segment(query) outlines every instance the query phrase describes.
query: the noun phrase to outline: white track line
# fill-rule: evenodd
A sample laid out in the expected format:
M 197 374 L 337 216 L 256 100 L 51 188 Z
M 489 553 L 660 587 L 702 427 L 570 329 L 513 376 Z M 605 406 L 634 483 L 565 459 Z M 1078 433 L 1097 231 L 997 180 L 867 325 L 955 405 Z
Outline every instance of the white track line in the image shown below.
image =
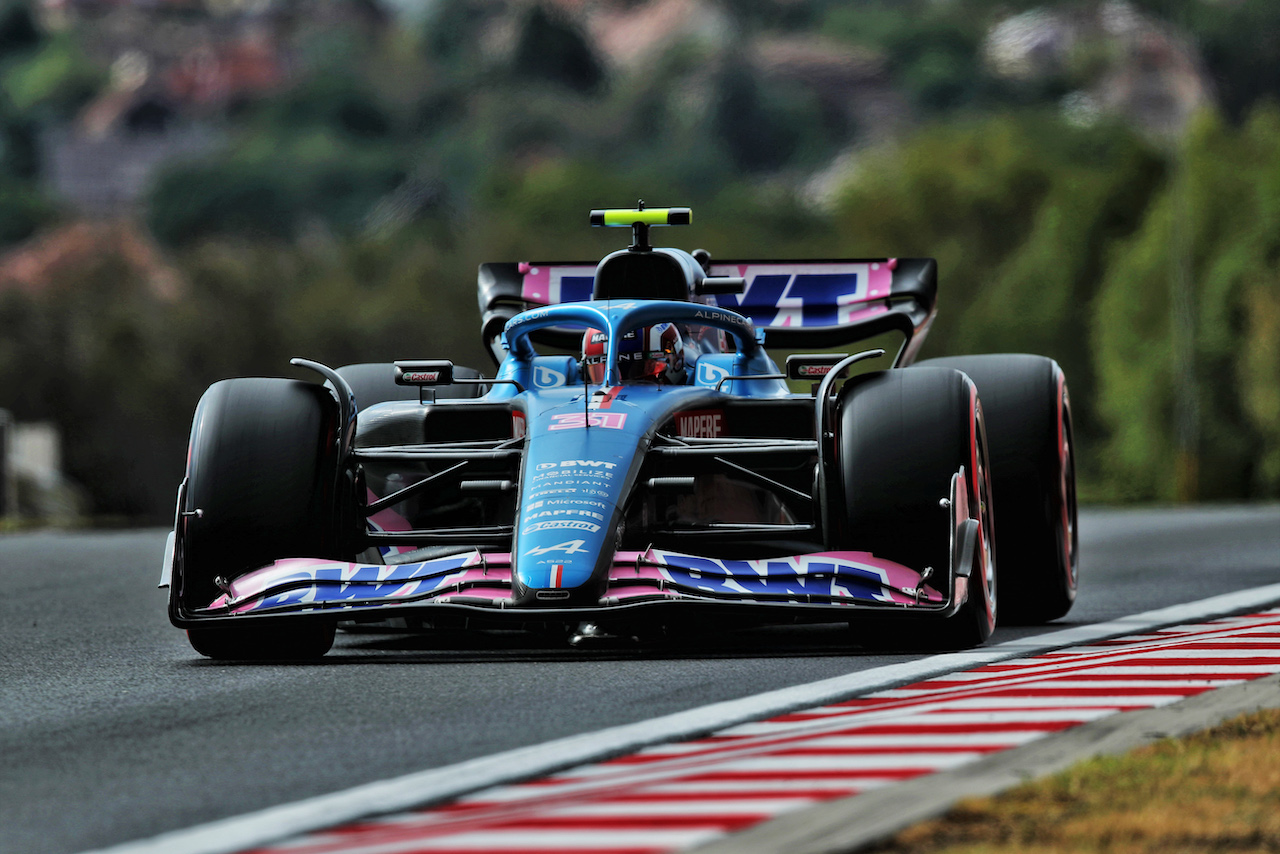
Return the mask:
M 851 697 L 1001 661 L 1125 635 L 1134 635 L 1280 603 L 1280 583 L 1138 614 L 1104 623 L 1081 626 L 965 652 L 938 655 L 709 705 L 645 721 L 577 735 L 315 797 L 95 851 L 85 854 L 229 854 L 338 824 L 451 799 L 478 790 L 530 778 L 628 753 L 649 745 L 704 736 L 713 731 L 801 709 L 830 704 Z

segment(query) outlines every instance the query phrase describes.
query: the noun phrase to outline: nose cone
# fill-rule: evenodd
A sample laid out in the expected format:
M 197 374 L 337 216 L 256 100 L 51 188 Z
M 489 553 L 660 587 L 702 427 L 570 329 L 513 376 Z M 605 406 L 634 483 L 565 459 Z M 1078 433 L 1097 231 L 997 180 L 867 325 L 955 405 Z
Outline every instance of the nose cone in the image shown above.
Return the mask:
M 620 513 L 652 425 L 643 412 L 619 399 L 618 391 L 587 395 L 583 390 L 559 389 L 542 393 L 536 411 L 531 412 L 513 557 L 518 601 L 522 604 L 594 604 L 604 587 L 614 551 Z

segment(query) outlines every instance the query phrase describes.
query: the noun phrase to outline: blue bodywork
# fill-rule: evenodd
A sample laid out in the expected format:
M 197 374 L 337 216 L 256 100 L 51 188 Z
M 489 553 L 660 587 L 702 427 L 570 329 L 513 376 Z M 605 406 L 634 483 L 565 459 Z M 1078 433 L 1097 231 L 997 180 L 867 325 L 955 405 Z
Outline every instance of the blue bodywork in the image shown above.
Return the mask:
M 725 395 L 726 384 L 737 395 L 784 397 L 789 391 L 782 379 L 727 380 L 723 377 L 777 376 L 778 369 L 761 346 L 760 337 L 749 320 L 726 310 L 688 302 L 626 300 L 565 304 L 524 312 L 508 322 L 503 341 L 509 352 L 496 379 L 514 381 L 527 390 L 521 393 L 505 382 L 495 385 L 490 397 L 521 397 L 528 428 L 512 554 L 517 596 L 526 590 L 587 587 L 585 597 L 601 595 L 613 557 L 614 543 L 624 505 L 656 430 L 677 412 L 705 407 Z M 736 353 L 703 355 L 708 365 L 689 371 L 691 385 L 622 384 L 617 365 L 618 348 L 624 332 L 661 322 L 714 327 L 730 333 L 736 345 Z M 607 370 L 603 384 L 582 383 L 582 374 L 569 360 L 564 387 L 540 388 L 536 380 L 539 358 L 528 337 L 541 328 L 574 325 L 608 331 Z

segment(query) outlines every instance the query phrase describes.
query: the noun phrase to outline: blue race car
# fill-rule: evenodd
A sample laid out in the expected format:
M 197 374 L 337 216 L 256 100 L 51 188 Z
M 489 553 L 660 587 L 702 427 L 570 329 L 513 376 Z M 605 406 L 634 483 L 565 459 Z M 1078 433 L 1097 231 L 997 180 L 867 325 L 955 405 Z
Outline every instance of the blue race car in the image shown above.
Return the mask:
M 848 623 L 851 643 L 946 649 L 981 644 L 1001 621 L 1043 622 L 1067 613 L 1077 590 L 1076 501 L 1070 406 L 1064 376 L 1055 361 L 1031 355 L 966 356 L 912 364 L 936 310 L 936 264 L 930 259 L 713 262 L 706 252 L 651 247 L 650 227 L 690 222 L 688 208 L 644 209 L 593 211 L 593 225 L 631 227 L 633 244 L 591 263 L 485 263 L 478 273 L 483 336 L 498 364 L 493 378 L 440 359 L 330 367 L 297 358 L 324 382 L 241 377 L 213 384 L 198 405 L 162 572 L 172 621 L 200 653 L 215 658 L 307 658 L 329 651 L 337 624 L 397 620 L 405 627 L 448 633 L 486 627 L 559 627 L 578 636 L 639 634 L 684 624 Z M 825 351 L 789 355 L 780 369 L 764 347 Z

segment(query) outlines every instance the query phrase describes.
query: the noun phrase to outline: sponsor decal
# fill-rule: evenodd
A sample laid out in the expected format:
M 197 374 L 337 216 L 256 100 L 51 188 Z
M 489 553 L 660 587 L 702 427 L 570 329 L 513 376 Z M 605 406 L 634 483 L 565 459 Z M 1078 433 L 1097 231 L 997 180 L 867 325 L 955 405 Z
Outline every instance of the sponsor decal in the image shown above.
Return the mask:
M 539 511 L 526 514 L 525 518 L 526 522 L 545 517 L 582 516 L 602 521 L 604 518 L 603 514 L 589 510 L 562 508 L 556 509 Z
M 588 552 L 589 550 L 584 548 L 585 540 L 578 539 L 560 543 L 556 545 L 543 547 L 534 547 L 524 553 L 525 556 L 540 556 L 555 552 L 563 552 L 569 555 Z
M 567 379 L 564 373 L 543 365 L 535 365 L 534 370 L 534 383 L 537 388 L 551 388 L 560 387 L 566 385 Z
M 517 411 L 512 411 L 512 436 L 517 439 L 524 438 L 527 432 L 526 419 L 524 413 Z
M 723 379 L 729 376 L 729 370 L 704 360 L 698 362 L 697 377 L 697 383 L 700 385 L 714 386 Z
M 532 485 L 538 489 L 555 489 L 578 486 L 598 488 L 605 491 L 609 486 L 608 480 L 611 475 L 585 472 L 576 473 L 576 477 L 569 477 L 547 480 L 548 475 L 554 475 L 562 473 L 546 473 L 534 476 Z
M 532 499 L 540 499 L 552 496 L 561 496 L 567 494 L 578 493 L 578 489 L 570 487 L 568 488 L 539 488 L 539 490 L 528 494 L 527 498 Z
M 887 270 L 879 276 L 885 280 L 879 292 L 868 289 L 869 280 L 882 265 L 862 263 L 814 263 L 800 266 L 760 264 L 722 274 L 744 276 L 746 284 L 742 294 L 717 295 L 717 302 L 764 326 L 781 327 L 828 326 L 847 323 L 859 304 L 873 297 L 886 295 L 891 276 Z
M 560 468 L 597 468 L 612 469 L 616 468 L 617 463 L 607 461 L 589 460 L 566 460 L 556 463 L 539 463 L 536 467 L 538 471 L 543 471 Z
M 524 510 L 530 512 L 546 507 L 568 507 L 573 508 L 594 507 L 604 511 L 610 506 L 604 502 L 588 499 L 576 499 L 554 498 L 534 501 L 525 505 Z
M 546 530 L 579 530 L 594 533 L 600 530 L 601 526 L 591 522 L 572 520 L 541 521 L 525 527 L 521 533 L 528 534 Z
M 836 597 L 893 601 L 885 587 L 889 580 L 884 571 L 870 566 L 818 556 L 765 560 L 739 560 L 667 555 L 668 564 L 660 572 L 673 583 L 712 593 L 745 595 L 760 594 L 798 596 L 813 594 Z
M 402 373 L 403 382 L 413 384 L 432 384 L 438 381 L 440 375 L 438 371 L 406 371 Z
M 723 412 L 719 410 L 692 410 L 676 413 L 675 418 L 678 434 L 683 437 L 710 438 L 718 438 L 724 434 L 723 417 Z
M 551 430 L 579 429 L 588 425 L 588 415 L 584 413 L 563 413 L 551 416 L 551 425 L 546 429 Z M 628 416 L 624 413 L 591 412 L 589 418 L 589 426 L 594 428 L 615 429 L 622 429 Z
M 820 378 L 826 376 L 834 366 L 832 365 L 800 365 L 797 370 L 800 377 L 805 378 Z

